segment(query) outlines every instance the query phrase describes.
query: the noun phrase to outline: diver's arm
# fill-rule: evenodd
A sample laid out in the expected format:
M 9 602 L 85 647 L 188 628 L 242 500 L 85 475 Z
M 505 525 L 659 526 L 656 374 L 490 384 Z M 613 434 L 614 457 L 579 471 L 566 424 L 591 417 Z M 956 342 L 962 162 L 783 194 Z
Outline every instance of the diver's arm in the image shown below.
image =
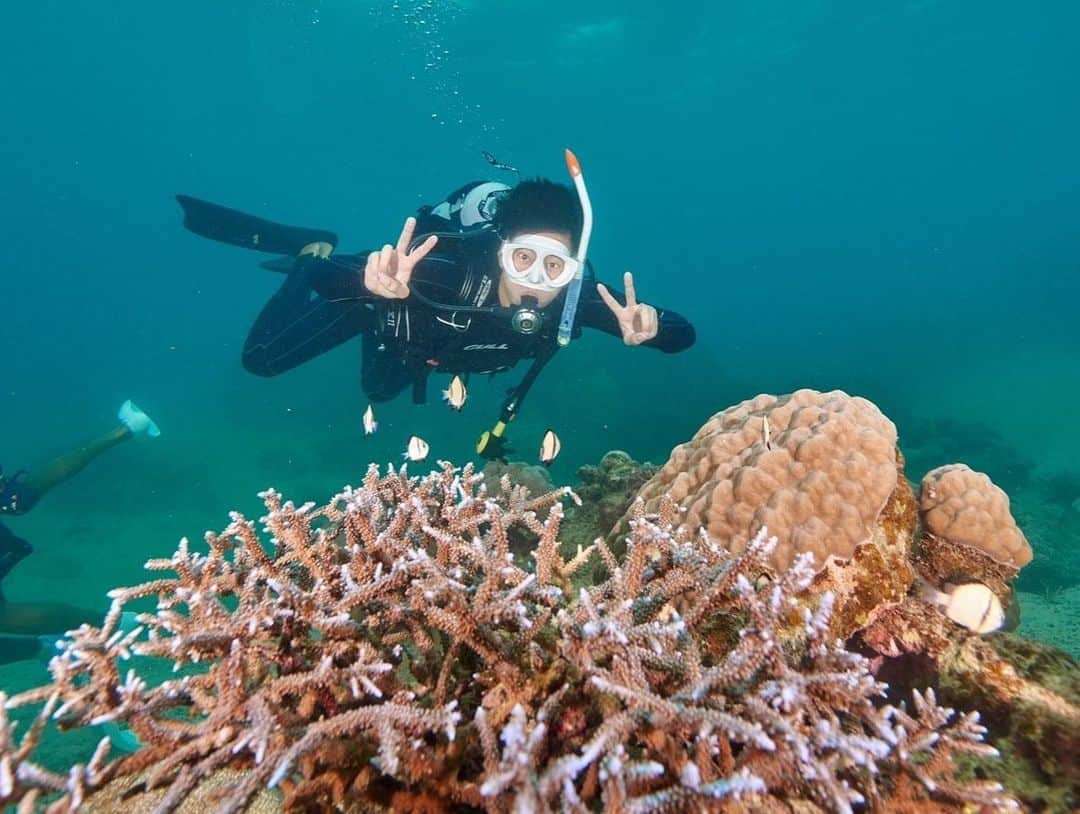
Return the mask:
M 409 282 L 416 267 L 437 244 L 438 236 L 430 235 L 417 246 L 411 246 L 416 224 L 416 217 L 409 216 L 405 222 L 396 246 L 384 245 L 381 250 L 370 252 L 361 264 L 357 256 L 332 258 L 324 258 L 324 265 L 313 267 L 311 283 L 316 292 L 326 299 L 334 300 L 349 299 L 367 299 L 369 294 L 376 298 L 395 300 L 405 300 L 410 294 Z M 345 276 L 336 273 L 326 274 L 326 265 L 332 265 L 345 272 Z
M 645 347 L 655 348 L 667 353 L 675 353 L 689 348 L 696 339 L 695 329 L 683 316 L 673 311 L 657 307 L 658 329 L 656 336 L 641 343 Z M 622 335 L 618 320 L 602 299 L 597 289 L 595 280 L 583 280 L 579 312 L 580 324 L 618 337 Z M 604 283 L 605 287 L 618 300 L 625 301 L 625 292 Z
M 302 261 L 310 264 L 310 287 L 322 298 L 333 301 L 350 300 L 374 302 L 389 300 L 367 289 L 364 280 L 364 272 L 368 255 L 364 253 L 355 255 L 336 255 L 329 258 L 306 258 Z M 417 287 L 420 293 L 448 304 L 456 304 L 466 271 L 457 259 L 431 255 L 420 262 L 411 276 L 410 285 Z

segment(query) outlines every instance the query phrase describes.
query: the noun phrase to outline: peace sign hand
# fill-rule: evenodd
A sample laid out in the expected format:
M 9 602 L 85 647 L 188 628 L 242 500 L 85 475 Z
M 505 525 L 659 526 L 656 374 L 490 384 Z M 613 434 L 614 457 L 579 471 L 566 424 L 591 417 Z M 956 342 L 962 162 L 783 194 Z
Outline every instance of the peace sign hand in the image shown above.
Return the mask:
M 625 344 L 633 346 L 638 345 L 655 337 L 658 332 L 658 315 L 656 309 L 649 305 L 637 302 L 632 274 L 627 271 L 624 275 L 624 283 L 626 302 L 625 306 L 619 304 L 607 288 L 601 284 L 597 284 L 597 290 L 604 302 L 616 317 Z
M 409 296 L 410 290 L 408 284 L 415 266 L 427 255 L 436 244 L 438 239 L 436 235 L 429 236 L 425 241 L 410 252 L 409 246 L 413 238 L 416 222 L 414 216 L 406 219 L 396 247 L 387 244 L 379 251 L 373 252 L 369 255 L 364 271 L 364 286 L 371 292 L 381 297 L 393 299 L 403 299 Z

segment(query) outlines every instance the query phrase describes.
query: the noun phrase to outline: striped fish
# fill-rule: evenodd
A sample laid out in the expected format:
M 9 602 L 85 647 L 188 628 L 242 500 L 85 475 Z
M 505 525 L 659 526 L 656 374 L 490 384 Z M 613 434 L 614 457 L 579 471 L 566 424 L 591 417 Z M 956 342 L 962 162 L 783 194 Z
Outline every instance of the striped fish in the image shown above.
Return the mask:
M 402 455 L 410 461 L 417 462 L 422 461 L 427 457 L 429 450 L 429 444 L 418 436 L 412 435 L 409 440 L 406 451 Z
M 948 594 L 948 603 L 945 609 L 946 615 L 955 622 L 979 634 L 989 633 L 997 630 L 1004 624 L 1005 618 L 1003 609 L 999 599 L 988 586 L 980 583 L 970 583 L 954 587 Z
M 548 429 L 544 435 L 540 446 L 539 459 L 545 466 L 549 466 L 555 459 L 558 455 L 561 449 L 561 443 L 557 435 L 552 429 Z
M 459 375 L 455 375 L 451 381 L 448 389 L 442 391 L 442 396 L 444 400 L 448 402 L 451 408 L 460 412 L 467 398 L 467 388 Z
M 371 435 L 376 431 L 378 424 L 374 416 L 373 408 L 371 404 L 369 404 L 362 417 L 362 422 L 365 435 Z

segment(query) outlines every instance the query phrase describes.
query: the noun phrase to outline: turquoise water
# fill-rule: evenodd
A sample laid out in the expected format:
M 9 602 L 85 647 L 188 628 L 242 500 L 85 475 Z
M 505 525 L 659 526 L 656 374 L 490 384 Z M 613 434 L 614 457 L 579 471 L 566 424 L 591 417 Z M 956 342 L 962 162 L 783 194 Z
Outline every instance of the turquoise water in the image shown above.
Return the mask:
M 375 462 L 397 461 L 412 432 L 430 441 L 434 457 L 463 462 L 521 372 L 473 382 L 466 410 L 455 415 L 437 401 L 415 408 L 406 394 L 378 410 L 380 433 L 363 437 L 358 341 L 274 380 L 256 379 L 241 368 L 238 355 L 250 322 L 281 279 L 255 266 L 261 256 L 203 241 L 182 230 L 173 193 L 186 192 L 275 219 L 335 229 L 349 251 L 393 240 L 405 215 L 472 178 L 497 177 L 479 154 L 486 149 L 531 175 L 563 176 L 562 149 L 573 146 L 585 166 L 597 214 L 592 256 L 602 280 L 633 270 L 642 300 L 685 313 L 699 331 L 696 347 L 675 357 L 628 347 L 605 335 L 590 335 L 558 357 L 533 391 L 510 436 L 529 457 L 549 425 L 564 441 L 552 475 L 562 483 L 613 447 L 659 462 L 714 412 L 761 392 L 838 388 L 873 399 L 898 425 L 912 480 L 932 466 L 959 460 L 985 471 L 1007 490 L 1038 554 L 1020 586 L 1048 596 L 1080 582 L 1076 542 L 1080 529 L 1080 327 L 1076 302 L 1080 292 L 1080 56 L 1074 43 L 1080 12 L 1076 3 L 914 2 L 578 3 L 246 0 L 164 3 L 41 0 L 5 7 L 0 35 L 4 127 L 0 128 L 0 235 L 2 241 L 0 461 L 10 469 L 33 465 L 109 428 L 120 402 L 133 397 L 161 424 L 162 438 L 118 447 L 9 526 L 37 549 L 3 584 L 11 600 L 57 599 L 103 608 L 108 587 L 142 580 L 145 559 L 171 553 L 178 539 L 225 525 L 231 507 L 258 515 L 257 491 L 272 485 L 298 500 L 324 499 Z M 0 669 L 4 684 L 30 681 L 13 666 Z

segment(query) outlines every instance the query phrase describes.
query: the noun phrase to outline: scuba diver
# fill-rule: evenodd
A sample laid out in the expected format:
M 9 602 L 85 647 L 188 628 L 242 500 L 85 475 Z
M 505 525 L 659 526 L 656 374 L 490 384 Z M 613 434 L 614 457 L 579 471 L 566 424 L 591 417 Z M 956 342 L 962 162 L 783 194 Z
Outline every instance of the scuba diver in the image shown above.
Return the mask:
M 60 633 L 88 622 L 99 620 L 103 614 L 60 602 L 8 602 L 2 593 L 2 581 L 15 566 L 33 551 L 28 542 L 14 533 L 0 521 L 0 664 L 36 657 Z M 122 405 L 118 414 L 120 424 L 107 433 L 34 469 L 17 471 L 7 476 L 0 466 L 0 515 L 24 515 L 34 508 L 48 491 L 77 474 L 93 460 L 112 447 L 140 435 L 155 437 L 161 434 L 158 427 L 147 415 L 129 400 Z
M 427 378 L 436 371 L 453 375 L 507 371 L 523 358 L 533 361 L 519 385 L 510 389 L 494 427 L 480 437 L 476 451 L 484 457 L 504 459 L 509 450 L 504 433 L 543 366 L 586 327 L 621 337 L 627 345 L 642 345 L 670 353 L 687 349 L 695 340 L 694 328 L 679 314 L 638 301 L 631 273 L 624 274 L 624 293 L 597 282 L 585 257 L 592 229 L 592 212 L 580 165 L 571 151 L 565 151 L 574 188 L 545 179 L 523 180 L 513 187 L 498 182 L 472 182 L 406 220 L 397 243 L 366 254 L 334 254 L 339 239 L 333 232 L 281 225 L 188 196 L 178 195 L 186 228 L 200 236 L 251 249 L 286 255 L 261 265 L 288 275 L 257 317 L 244 346 L 243 366 L 258 376 L 276 376 L 360 334 L 362 338 L 361 385 L 372 402 L 388 401 L 410 386 L 415 403 L 425 402 Z

